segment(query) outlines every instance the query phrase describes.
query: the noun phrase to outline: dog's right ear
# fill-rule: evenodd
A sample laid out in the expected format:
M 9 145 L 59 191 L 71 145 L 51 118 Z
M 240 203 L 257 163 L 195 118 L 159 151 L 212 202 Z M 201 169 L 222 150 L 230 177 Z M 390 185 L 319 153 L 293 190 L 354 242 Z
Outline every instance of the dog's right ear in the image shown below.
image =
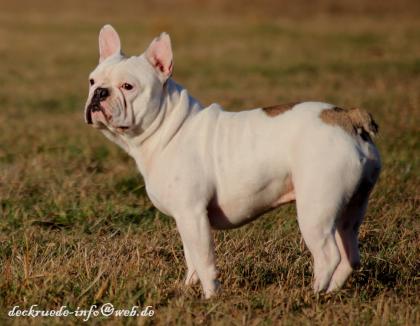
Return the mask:
M 100 31 L 99 36 L 99 52 L 100 56 L 99 61 L 100 63 L 107 58 L 115 54 L 121 54 L 121 44 L 119 36 L 115 29 L 110 25 L 104 25 Z

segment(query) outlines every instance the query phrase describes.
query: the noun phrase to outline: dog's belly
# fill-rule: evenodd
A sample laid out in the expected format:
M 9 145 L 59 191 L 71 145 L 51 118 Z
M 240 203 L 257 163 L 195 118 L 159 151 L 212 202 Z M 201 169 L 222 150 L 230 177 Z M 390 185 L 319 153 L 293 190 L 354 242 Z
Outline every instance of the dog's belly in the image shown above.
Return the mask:
M 214 171 L 215 193 L 207 208 L 210 222 L 213 228 L 222 229 L 238 227 L 253 220 L 262 214 L 280 205 L 295 200 L 290 165 L 294 131 L 287 122 L 275 123 L 258 110 L 245 112 L 241 115 L 223 114 L 219 117 L 217 128 L 211 148 L 213 149 L 211 157 L 204 161 L 212 161 L 211 167 Z
M 295 200 L 294 187 L 291 179 L 288 175 L 286 178 L 269 182 L 263 185 L 259 188 L 244 194 L 239 198 L 233 194 L 227 194 L 220 198 L 217 195 L 213 197 L 208 206 L 208 216 L 211 226 L 216 229 L 228 229 L 238 227 L 252 221 L 268 211 L 278 206 Z

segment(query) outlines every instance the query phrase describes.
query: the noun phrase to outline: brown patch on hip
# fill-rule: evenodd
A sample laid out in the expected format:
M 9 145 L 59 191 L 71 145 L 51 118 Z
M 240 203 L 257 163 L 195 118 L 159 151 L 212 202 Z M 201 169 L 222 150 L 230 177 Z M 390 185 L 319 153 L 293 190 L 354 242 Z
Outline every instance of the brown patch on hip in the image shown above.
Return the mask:
M 292 109 L 295 105 L 299 104 L 301 102 L 293 102 L 295 103 L 291 103 L 273 106 L 262 108 L 262 109 L 268 116 L 273 117 L 274 117 L 283 113 L 287 111 Z
M 335 108 L 323 110 L 320 114 L 320 118 L 324 123 L 341 127 L 345 131 L 349 134 L 353 136 L 359 135 L 365 140 L 371 140 L 371 137 L 376 135 L 378 131 L 378 127 L 377 123 L 373 120 L 372 116 L 366 111 L 362 109 L 358 108 L 344 109 L 337 107 L 333 107 Z

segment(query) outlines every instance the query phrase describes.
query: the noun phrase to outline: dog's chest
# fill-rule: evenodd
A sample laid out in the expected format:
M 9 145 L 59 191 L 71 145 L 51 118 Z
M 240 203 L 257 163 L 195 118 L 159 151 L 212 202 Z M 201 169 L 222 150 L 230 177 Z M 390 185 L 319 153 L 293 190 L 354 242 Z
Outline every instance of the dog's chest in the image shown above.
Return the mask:
M 164 197 L 159 195 L 159 192 L 154 191 L 149 189 L 151 188 L 146 186 L 146 191 L 148 195 L 149 198 L 155 207 L 164 214 L 168 215 L 172 215 L 172 213 L 170 207 L 166 201 L 165 203 Z

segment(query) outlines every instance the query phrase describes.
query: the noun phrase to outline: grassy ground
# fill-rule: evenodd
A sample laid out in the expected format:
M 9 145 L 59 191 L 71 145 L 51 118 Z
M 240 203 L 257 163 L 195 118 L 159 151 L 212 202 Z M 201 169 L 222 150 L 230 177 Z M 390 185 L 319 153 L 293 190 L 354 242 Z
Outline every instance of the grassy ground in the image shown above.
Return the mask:
M 65 3 L 49 1 L 0 2 L 0 323 L 35 324 L 50 322 L 60 323 L 60 319 L 8 319 L 7 310 L 16 305 L 26 308 L 33 304 L 50 309 L 66 305 L 71 309 L 109 302 L 120 308 L 152 305 L 156 315 L 150 319 L 92 318 L 96 324 L 127 323 L 185 324 L 202 323 L 245 325 L 314 325 L 420 325 L 419 296 L 419 209 L 420 5 L 415 1 L 296 2 L 273 4 L 266 0 L 260 4 L 218 1 L 199 5 L 186 1 L 141 5 L 134 1 L 105 2 L 79 0 Z M 202 300 L 200 288 L 184 289 L 181 284 L 185 269 L 181 243 L 173 220 L 154 210 L 144 191 L 142 180 L 130 158 L 96 131 L 83 124 L 83 111 L 89 72 L 97 63 L 97 33 L 102 24 L 112 22 L 120 32 L 126 53 L 140 53 L 154 36 L 166 29 L 172 36 L 175 55 L 175 77 L 206 105 L 214 101 L 234 110 L 308 99 L 324 100 L 343 106 L 361 106 L 373 113 L 381 128 L 377 143 L 383 158 L 383 172 L 371 199 L 365 222 L 361 229 L 362 270 L 354 273 L 341 292 L 316 296 L 311 291 L 312 268 L 309 253 L 301 241 L 292 205 L 283 207 L 240 229 L 215 233 L 218 261 L 224 292 L 216 299 Z M 74 317 L 64 319 L 70 325 L 81 321 Z

